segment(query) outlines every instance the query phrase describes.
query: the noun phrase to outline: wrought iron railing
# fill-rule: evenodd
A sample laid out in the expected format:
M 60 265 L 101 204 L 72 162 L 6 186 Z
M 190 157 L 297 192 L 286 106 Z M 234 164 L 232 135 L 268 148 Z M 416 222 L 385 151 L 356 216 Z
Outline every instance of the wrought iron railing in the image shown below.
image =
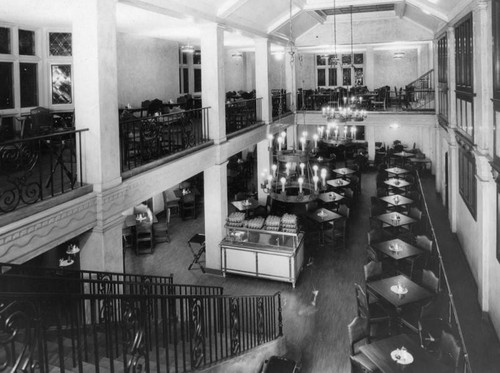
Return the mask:
M 410 110 L 435 110 L 435 100 L 434 77 L 434 70 L 432 69 L 426 73 L 421 76 L 406 86 L 406 99 Z
M 275 339 L 282 335 L 282 318 L 280 293 L 267 296 L 201 296 L 113 295 L 70 295 L 30 293 L 1 293 L 0 298 L 0 321 L 2 358 L 3 368 L 9 371 L 31 371 L 29 367 L 36 367 L 40 372 L 61 371 L 98 372 L 104 370 L 114 372 L 185 372 L 205 367 L 224 359 L 236 356 L 257 346 Z
M 208 108 L 202 108 L 161 115 L 120 121 L 120 136 L 121 166 L 122 172 L 131 170 L 138 167 L 208 142 L 209 138 L 208 123 L 209 123 Z
M 465 373 L 471 373 L 472 371 L 467 350 L 454 299 L 444 265 L 439 244 L 429 212 L 426 200 L 422 198 L 423 208 L 424 229 L 427 235 L 435 244 L 437 255 L 433 257 L 435 263 L 429 263 L 438 268 L 431 268 L 436 272 L 438 272 L 438 277 L 440 280 L 440 288 L 445 290 L 443 293 L 446 298 L 448 309 L 446 313 L 441 316 L 447 320 L 447 324 L 452 327 L 453 334 L 459 338 L 459 342 L 462 350 L 463 358 L 463 368 L 461 371 Z M 417 170 L 418 187 L 421 195 L 424 196 L 422 184 L 420 179 L 420 175 Z
M 83 161 L 81 149 L 82 135 L 88 129 L 63 131 L 46 135 L 4 142 L 0 142 L 0 215 L 13 211 L 21 207 L 65 193 L 83 186 L 82 175 Z
M 281 116 L 290 112 L 291 94 L 289 93 L 276 93 L 278 94 L 273 94 L 271 99 L 272 103 L 272 115 L 273 119 L 279 118 Z
M 256 99 L 240 100 L 226 103 L 226 135 L 230 134 L 253 125 L 262 119 L 262 101 L 261 97 Z

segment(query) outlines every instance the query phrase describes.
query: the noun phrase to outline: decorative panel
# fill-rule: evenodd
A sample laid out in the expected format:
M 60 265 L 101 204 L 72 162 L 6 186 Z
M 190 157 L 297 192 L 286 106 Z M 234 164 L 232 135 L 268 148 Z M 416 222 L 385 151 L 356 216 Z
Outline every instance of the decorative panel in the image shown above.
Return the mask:
M 350 54 L 343 54 L 342 57 L 342 64 L 345 65 L 351 65 L 352 61 L 351 56 Z
M 364 62 L 364 57 L 363 53 L 356 53 L 358 54 L 354 54 L 354 64 L 363 64 Z
M 49 35 L 49 56 L 72 56 L 72 33 L 68 33 L 50 32 Z

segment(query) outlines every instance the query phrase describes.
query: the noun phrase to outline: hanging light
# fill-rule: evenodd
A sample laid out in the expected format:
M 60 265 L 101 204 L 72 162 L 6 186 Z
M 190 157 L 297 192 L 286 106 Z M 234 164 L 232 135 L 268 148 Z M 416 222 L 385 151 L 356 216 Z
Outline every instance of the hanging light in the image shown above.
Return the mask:
M 393 57 L 395 59 L 401 59 L 405 57 L 405 53 L 401 51 L 396 51 L 398 52 L 394 52 Z
M 333 46 L 334 44 L 333 57 L 329 60 L 331 67 L 336 67 L 339 63 L 340 62 L 337 54 L 337 41 L 336 36 L 337 38 L 336 25 L 336 0 L 333 0 Z
M 186 44 L 181 46 L 181 51 L 182 53 L 186 53 L 193 54 L 195 51 L 195 49 L 193 45 L 192 46 L 189 42 Z
M 236 60 L 241 60 L 243 57 L 243 53 L 238 51 L 239 52 L 235 52 L 232 54 L 232 58 Z

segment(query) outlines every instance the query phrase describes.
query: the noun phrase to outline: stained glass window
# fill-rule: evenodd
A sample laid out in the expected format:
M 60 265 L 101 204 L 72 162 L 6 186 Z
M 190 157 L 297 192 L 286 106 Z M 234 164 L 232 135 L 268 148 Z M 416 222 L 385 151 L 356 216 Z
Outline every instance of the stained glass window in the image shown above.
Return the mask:
M 37 63 L 20 63 L 20 83 L 21 103 L 21 107 L 29 107 L 38 106 L 38 90 L 37 67 Z
M 68 104 L 72 103 L 72 86 L 71 69 L 71 65 L 67 64 L 63 65 L 51 65 L 51 75 L 52 97 L 52 104 Z
M 355 75 L 355 86 L 363 86 L 364 82 L 364 79 L 363 68 L 356 68 L 354 69 Z
M 351 65 L 351 55 L 349 54 L 343 54 L 342 57 L 342 63 L 343 65 L 348 64 L 346 65 Z
M 326 61 L 324 57 L 321 55 L 317 55 L 316 58 L 316 63 L 318 66 L 325 65 L 326 65 Z
M 193 55 L 193 64 L 201 64 L 201 52 L 200 50 L 196 50 L 194 54 Z
M 0 27 L 0 53 L 3 54 L 10 54 L 11 52 L 10 28 L 2 27 Z
M 19 34 L 19 54 L 22 55 L 29 55 L 34 56 L 35 54 L 35 33 L 34 31 L 24 30 L 19 29 L 18 36 Z
M 354 64 L 363 64 L 364 62 L 364 58 L 362 53 L 357 53 L 355 54 L 354 55 Z
M 72 33 L 62 33 L 50 32 L 49 35 L 49 52 L 50 56 L 72 56 Z
M 352 85 L 351 84 L 351 68 L 343 68 L 343 85 L 348 86 Z

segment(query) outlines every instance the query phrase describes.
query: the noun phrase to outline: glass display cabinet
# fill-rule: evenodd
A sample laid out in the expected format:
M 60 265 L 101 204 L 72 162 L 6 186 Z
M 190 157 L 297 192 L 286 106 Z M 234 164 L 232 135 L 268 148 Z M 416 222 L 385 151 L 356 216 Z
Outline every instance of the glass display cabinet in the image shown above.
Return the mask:
M 229 227 L 226 225 L 227 234 L 221 243 L 221 262 L 223 277 L 228 273 L 239 274 L 288 282 L 294 287 L 304 263 L 304 232 L 292 233 L 278 231 L 258 230 L 259 229 Z

